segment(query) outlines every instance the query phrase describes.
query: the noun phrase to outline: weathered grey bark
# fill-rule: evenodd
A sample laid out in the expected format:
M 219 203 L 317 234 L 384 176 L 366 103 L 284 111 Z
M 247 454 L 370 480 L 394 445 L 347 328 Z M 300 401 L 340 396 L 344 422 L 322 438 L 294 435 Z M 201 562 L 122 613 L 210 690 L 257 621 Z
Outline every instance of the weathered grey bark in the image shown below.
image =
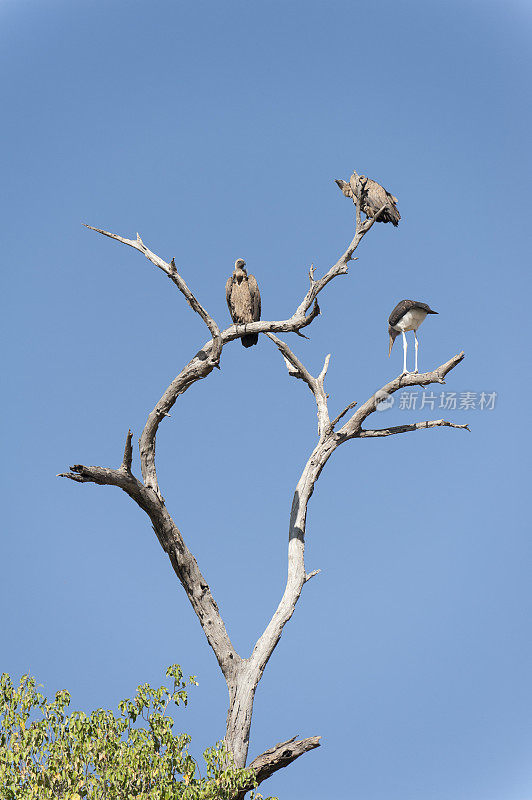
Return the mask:
M 297 737 L 293 737 L 289 740 L 280 743 L 269 749 L 252 761 L 249 767 L 254 770 L 257 783 L 259 784 L 268 778 L 276 771 L 286 766 L 305 753 L 320 746 L 320 737 L 316 736 L 297 741 Z M 250 785 L 239 792 L 234 800 L 243 800 L 247 791 L 252 788 L 251 782 Z
M 194 557 L 186 545 L 179 529 L 166 508 L 157 480 L 155 450 L 158 427 L 180 395 L 219 365 L 223 347 L 240 336 L 241 331 L 234 325 L 221 332 L 214 320 L 197 300 L 177 271 L 174 261 L 167 263 L 147 248 L 137 234 L 136 240 L 130 240 L 97 228 L 92 229 L 137 249 L 168 276 L 207 325 L 211 337 L 174 379 L 149 415 L 139 442 L 142 482 L 132 474 L 132 433 L 128 432 L 121 466 L 117 469 L 76 464 L 60 475 L 74 481 L 116 486 L 126 492 L 149 517 L 156 535 L 185 591 L 219 663 L 229 691 L 229 703 L 225 739 L 237 766 L 246 765 L 255 692 L 266 665 L 280 638 L 284 627 L 292 615 L 305 583 L 320 571 L 306 572 L 304 557 L 306 521 L 308 505 L 321 471 L 334 451 L 343 443 L 352 439 L 383 436 L 437 426 L 466 427 L 442 420 L 371 430 L 362 428 L 362 424 L 376 409 L 380 392 L 392 394 L 402 387 L 444 382 L 445 375 L 463 359 L 463 352 L 429 373 L 402 375 L 387 384 L 358 408 L 339 429 L 338 424 L 357 404 L 351 402 L 331 423 L 324 383 L 331 355 L 327 355 L 319 376 L 313 377 L 286 343 L 277 337 L 276 333 L 290 332 L 302 335 L 301 330 L 310 324 L 320 312 L 316 297 L 333 278 L 346 273 L 354 252 L 364 235 L 370 230 L 380 213 L 362 223 L 359 208 L 356 204 L 356 224 L 355 235 L 344 253 L 322 278 L 315 280 L 314 267 L 309 270 L 310 288 L 290 319 L 278 321 L 260 321 L 246 325 L 246 333 L 265 333 L 279 349 L 292 376 L 306 382 L 316 401 L 318 424 L 318 438 L 294 491 L 289 526 L 287 583 L 279 604 L 248 658 L 241 657 L 233 647 L 214 597 Z M 309 750 L 319 746 L 319 736 L 296 741 L 294 737 L 257 757 L 252 763 L 259 783 L 274 772 Z

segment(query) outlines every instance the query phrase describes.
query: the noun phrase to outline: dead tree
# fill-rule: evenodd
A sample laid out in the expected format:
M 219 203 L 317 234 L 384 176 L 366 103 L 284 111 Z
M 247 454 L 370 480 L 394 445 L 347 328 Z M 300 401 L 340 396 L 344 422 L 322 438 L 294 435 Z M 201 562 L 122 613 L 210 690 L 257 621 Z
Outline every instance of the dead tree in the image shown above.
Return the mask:
M 330 457 L 339 446 L 351 440 L 386 436 L 440 426 L 468 428 L 442 419 L 386 428 L 371 429 L 363 426 L 375 411 L 383 391 L 389 395 L 407 386 L 423 386 L 445 382 L 445 376 L 463 360 L 464 354 L 460 353 L 430 372 L 397 376 L 359 406 L 353 402 L 331 420 L 324 386 L 330 355 L 326 357 L 320 375 L 313 376 L 287 344 L 275 334 L 300 333 L 320 314 L 317 297 L 333 279 L 348 272 L 348 265 L 357 247 L 384 209 L 362 222 L 360 208 L 355 196 L 355 234 L 344 253 L 321 278 L 316 279 L 313 267 L 309 271 L 310 287 L 290 318 L 279 321 L 259 321 L 246 325 L 246 334 L 265 333 L 282 354 L 290 375 L 305 382 L 317 403 L 318 437 L 294 491 L 288 531 L 288 570 L 286 587 L 273 616 L 248 657 L 241 656 L 234 648 L 211 590 L 174 520 L 167 509 L 158 484 L 155 455 L 157 430 L 179 396 L 219 366 L 223 348 L 242 334 L 240 327 L 233 325 L 222 331 L 196 298 L 178 272 L 173 259 L 168 263 L 147 248 L 140 237 L 131 240 L 97 228 L 87 227 L 137 250 L 167 275 L 208 328 L 210 338 L 176 376 L 148 416 L 139 444 L 142 481 L 134 475 L 132 469 L 133 450 L 131 430 L 127 435 L 122 463 L 118 469 L 76 464 L 60 476 L 79 482 L 116 486 L 128 494 L 149 517 L 156 535 L 189 599 L 226 680 L 229 696 L 225 741 L 239 767 L 246 766 L 255 691 L 283 630 L 293 613 L 304 586 L 319 570 L 307 573 L 304 560 L 306 519 L 308 504 L 322 470 Z M 303 754 L 319 746 L 319 735 L 299 740 L 293 738 L 278 744 L 255 758 L 251 763 L 259 783 Z

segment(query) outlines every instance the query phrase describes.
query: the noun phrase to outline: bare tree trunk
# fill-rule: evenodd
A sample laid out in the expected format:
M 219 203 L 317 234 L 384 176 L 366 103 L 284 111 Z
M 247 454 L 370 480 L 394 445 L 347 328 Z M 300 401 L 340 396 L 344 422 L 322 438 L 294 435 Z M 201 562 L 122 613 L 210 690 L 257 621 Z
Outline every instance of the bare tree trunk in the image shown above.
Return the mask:
M 236 767 L 242 767 L 246 766 L 255 693 L 258 683 L 258 679 L 249 660 L 243 660 L 234 681 L 229 685 L 229 707 L 227 717 L 225 741 L 228 748 L 232 753 Z
M 217 324 L 197 300 L 177 271 L 174 261 L 166 262 L 147 248 L 138 234 L 135 241 L 96 228 L 92 229 L 138 250 L 167 275 L 206 324 L 211 337 L 174 379 L 149 415 L 139 442 L 142 482 L 132 474 L 133 451 L 131 430 L 127 434 L 122 465 L 117 469 L 77 464 L 61 475 L 74 481 L 117 486 L 127 493 L 149 517 L 155 533 L 188 597 L 226 680 L 229 696 L 225 741 L 237 767 L 246 766 L 255 691 L 286 624 L 293 614 L 304 584 L 320 571 L 306 572 L 304 557 L 306 524 L 308 504 L 322 470 L 330 457 L 342 443 L 355 439 L 387 436 L 426 428 L 439 427 L 468 428 L 445 420 L 433 420 L 381 429 L 363 429 L 362 424 L 376 410 L 382 391 L 391 394 L 404 387 L 443 383 L 446 375 L 463 360 L 462 352 L 430 373 L 400 375 L 370 397 L 339 427 L 340 420 L 358 404 L 351 402 L 331 422 L 324 383 L 330 360 L 329 354 L 318 377 L 312 376 L 291 349 L 275 333 L 301 333 L 320 313 L 316 297 L 334 277 L 346 274 L 355 249 L 383 211 L 384 205 L 373 218 L 363 221 L 355 198 L 356 212 L 355 235 L 344 254 L 320 279 L 315 280 L 313 267 L 309 270 L 310 288 L 292 316 L 288 320 L 255 322 L 246 325 L 246 333 L 265 333 L 279 349 L 291 376 L 307 384 L 316 402 L 318 425 L 318 439 L 305 465 L 294 492 L 289 522 L 287 576 L 285 589 L 278 605 L 264 631 L 257 641 L 249 658 L 242 658 L 234 648 L 211 590 L 166 506 L 158 484 L 155 455 L 156 437 L 160 423 L 167 417 L 177 398 L 219 365 L 223 347 L 241 335 L 234 325 L 221 332 Z M 257 757 L 251 764 L 259 783 L 303 754 L 319 746 L 319 736 L 313 736 L 302 740 L 290 739 L 280 743 Z M 242 800 L 247 789 L 239 794 L 238 800 Z

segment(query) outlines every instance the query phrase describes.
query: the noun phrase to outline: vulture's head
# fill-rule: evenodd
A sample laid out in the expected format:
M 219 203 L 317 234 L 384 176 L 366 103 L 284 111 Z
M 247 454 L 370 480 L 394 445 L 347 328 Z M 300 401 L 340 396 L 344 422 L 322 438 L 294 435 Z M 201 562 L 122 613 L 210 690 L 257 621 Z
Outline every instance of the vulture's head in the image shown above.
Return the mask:
M 234 276 L 239 283 L 243 278 L 247 277 L 247 273 L 245 268 L 246 262 L 242 259 L 236 259 L 234 267 Z
M 351 198 L 353 197 L 352 191 L 350 185 L 345 181 L 341 179 L 335 179 L 335 182 L 346 197 Z

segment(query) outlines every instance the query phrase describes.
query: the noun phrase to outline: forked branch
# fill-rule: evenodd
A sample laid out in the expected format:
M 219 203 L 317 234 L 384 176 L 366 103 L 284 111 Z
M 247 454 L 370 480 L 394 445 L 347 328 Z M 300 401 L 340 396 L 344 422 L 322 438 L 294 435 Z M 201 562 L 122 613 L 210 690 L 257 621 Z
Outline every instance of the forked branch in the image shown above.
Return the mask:
M 276 345 L 282 354 L 291 376 L 303 380 L 307 385 L 314 396 L 317 405 L 318 423 L 318 430 L 320 438 L 324 437 L 330 426 L 327 400 L 327 396 L 324 389 L 324 381 L 330 359 L 330 354 L 326 356 L 323 368 L 319 376 L 317 377 L 312 376 L 303 364 L 295 355 L 285 342 L 280 339 L 272 333 L 266 334 Z
M 463 360 L 464 354 L 460 353 L 430 373 L 402 375 L 387 384 L 367 400 L 338 431 L 333 430 L 336 424 L 355 404 L 351 403 L 330 425 L 327 409 L 326 424 L 324 415 L 319 428 L 319 438 L 304 468 L 294 493 L 289 531 L 288 570 L 286 586 L 280 602 L 264 632 L 255 645 L 250 661 L 258 681 L 281 636 L 283 628 L 293 614 L 304 584 L 313 573 L 306 573 L 304 557 L 307 508 L 315 486 L 323 468 L 334 451 L 349 439 L 392 435 L 412 430 L 442 426 L 468 429 L 467 425 L 460 425 L 443 420 L 430 421 L 378 430 L 362 430 L 362 424 L 378 407 L 379 399 L 406 386 L 425 385 L 433 383 L 443 383 L 446 375 Z M 301 378 L 309 387 L 315 396 L 320 420 L 320 402 L 327 408 L 327 398 L 324 393 L 322 377 L 326 371 L 328 358 L 319 378 L 314 378 L 287 345 L 276 337 L 270 335 L 286 361 L 294 367 L 293 377 Z
M 306 523 L 308 504 L 321 471 L 334 451 L 344 442 L 352 439 L 385 436 L 425 428 L 441 426 L 463 428 L 467 426 L 439 420 L 372 430 L 362 428 L 363 423 L 376 410 L 381 393 L 392 394 L 401 387 L 444 382 L 445 375 L 463 359 L 463 352 L 429 374 L 399 376 L 362 404 L 337 431 L 338 424 L 358 404 L 351 402 L 331 422 L 324 384 L 330 358 L 328 354 L 319 376 L 313 376 L 287 344 L 275 335 L 279 333 L 300 333 L 320 314 L 317 296 L 335 277 L 346 274 L 356 248 L 386 207 L 381 208 L 373 218 L 362 221 L 359 205 L 355 202 L 356 210 L 355 234 L 345 251 L 320 279 L 316 279 L 313 265 L 309 271 L 310 287 L 290 318 L 278 321 L 259 321 L 246 325 L 246 334 L 264 333 L 272 340 L 283 356 L 290 375 L 306 383 L 315 398 L 318 421 L 318 438 L 295 489 L 290 516 L 287 583 L 282 598 L 270 621 L 255 645 L 249 658 L 241 658 L 233 647 L 213 595 L 180 531 L 167 510 L 158 485 L 155 458 L 156 437 L 159 424 L 169 413 L 179 396 L 219 365 L 223 346 L 241 336 L 241 332 L 234 324 L 221 332 L 215 321 L 198 301 L 176 269 L 174 259 L 167 263 L 146 247 L 139 235 L 131 240 L 98 228 L 88 227 L 139 251 L 172 280 L 192 308 L 205 322 L 211 337 L 184 367 L 168 387 L 147 418 L 139 443 L 142 482 L 132 474 L 133 451 L 131 430 L 127 435 L 121 466 L 117 469 L 76 465 L 61 476 L 77 482 L 116 486 L 126 492 L 149 517 L 156 534 L 186 592 L 226 679 L 230 699 L 226 730 L 226 742 L 238 767 L 246 763 L 255 690 L 286 624 L 292 615 L 304 584 L 320 570 L 306 572 L 304 558 Z M 256 758 L 251 765 L 260 783 L 274 772 L 319 745 L 319 736 L 296 741 L 295 737 L 277 745 Z
M 446 375 L 464 359 L 464 354 L 462 351 L 431 372 L 423 373 L 409 373 L 400 375 L 388 383 L 361 405 L 348 421 L 337 431 L 338 436 L 345 440 L 356 437 L 360 437 L 363 423 L 377 408 L 382 399 L 393 394 L 400 389 L 411 386 L 424 386 L 432 384 L 444 384 Z
M 137 232 L 137 239 L 130 239 L 86 224 L 89 229 L 129 246 L 141 253 L 168 276 L 184 296 L 191 307 L 201 316 L 212 336 L 173 380 L 149 415 L 141 435 L 139 443 L 142 476 L 146 486 L 154 490 L 162 502 L 163 498 L 159 488 L 155 463 L 156 437 L 159 425 L 168 414 L 179 396 L 195 383 L 205 378 L 219 364 L 223 346 L 241 335 L 236 326 L 232 325 L 221 333 L 216 323 L 195 297 L 176 269 L 174 259 L 168 263 L 148 249 Z M 347 265 L 354 251 L 375 220 L 367 220 L 364 224 L 357 213 L 355 236 L 345 252 L 320 280 L 315 280 L 313 266 L 309 272 L 311 287 L 290 319 L 279 321 L 260 321 L 246 325 L 246 333 L 291 332 L 300 334 L 302 329 L 310 324 L 320 313 L 316 295 L 337 275 L 347 273 Z

